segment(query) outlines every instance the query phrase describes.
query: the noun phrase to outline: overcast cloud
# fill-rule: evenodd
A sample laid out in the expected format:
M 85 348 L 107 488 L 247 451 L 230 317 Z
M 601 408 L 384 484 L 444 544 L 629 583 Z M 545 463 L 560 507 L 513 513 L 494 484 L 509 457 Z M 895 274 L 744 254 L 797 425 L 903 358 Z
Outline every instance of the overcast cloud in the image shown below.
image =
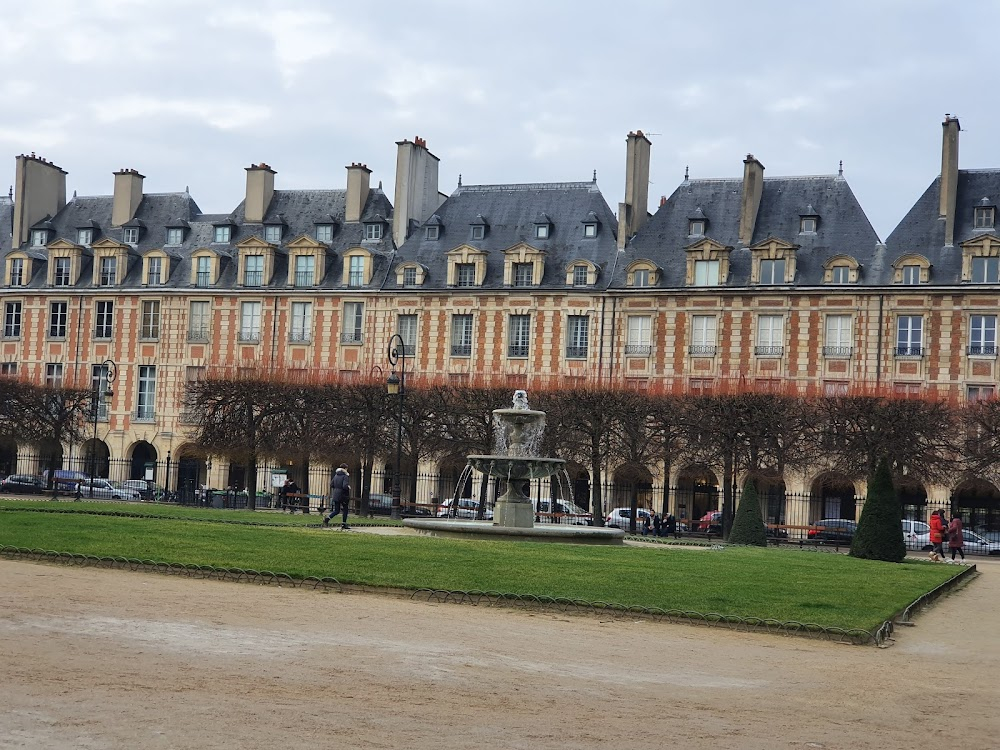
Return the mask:
M 441 160 L 440 189 L 451 193 L 461 172 L 465 184 L 589 180 L 594 171 L 612 209 L 623 197 L 626 133 L 641 128 L 653 142 L 649 209 L 676 188 L 689 164 L 691 177 L 739 177 L 746 153 L 756 154 L 770 175 L 834 174 L 842 158 L 846 176 L 883 240 L 940 170 L 941 122 L 946 111 L 962 118 L 961 167 L 999 167 L 991 129 L 998 121 L 991 71 L 1000 3 L 990 1 L 848 0 L 820 5 L 792 1 L 582 2 L 445 0 L 358 2 L 307 0 L 36 0 L 3 4 L 4 30 L 0 35 L 0 153 L 13 182 L 13 156 L 34 151 L 69 171 L 69 188 L 83 195 L 111 193 L 113 170 L 133 167 L 146 175 L 147 192 L 190 191 L 205 212 L 228 212 L 243 198 L 246 165 L 264 160 L 277 171 L 276 188 L 343 188 L 347 163 L 365 162 L 392 197 L 396 141 L 420 135 Z

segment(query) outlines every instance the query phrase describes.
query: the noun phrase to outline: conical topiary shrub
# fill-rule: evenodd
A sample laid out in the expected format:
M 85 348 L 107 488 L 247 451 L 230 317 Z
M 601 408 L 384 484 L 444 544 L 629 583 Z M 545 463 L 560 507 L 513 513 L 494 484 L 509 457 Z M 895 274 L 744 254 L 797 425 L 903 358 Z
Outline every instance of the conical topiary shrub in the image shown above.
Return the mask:
M 849 554 L 854 557 L 894 562 L 900 562 L 905 558 L 906 550 L 901 528 L 901 511 L 886 458 L 882 458 L 879 462 L 874 475 L 869 478 L 868 493 L 851 546 Z
M 732 528 L 727 542 L 733 544 L 762 546 L 767 546 L 767 539 L 765 526 L 763 522 L 758 495 L 752 480 L 748 479 L 745 484 L 735 515 Z

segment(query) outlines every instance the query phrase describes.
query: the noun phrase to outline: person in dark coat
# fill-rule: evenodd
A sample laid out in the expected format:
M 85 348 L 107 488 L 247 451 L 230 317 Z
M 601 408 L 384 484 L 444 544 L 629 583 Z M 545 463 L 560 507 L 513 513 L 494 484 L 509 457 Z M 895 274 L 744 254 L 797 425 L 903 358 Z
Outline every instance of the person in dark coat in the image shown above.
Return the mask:
M 956 558 L 956 554 L 960 555 L 962 560 L 965 561 L 964 548 L 964 542 L 963 525 L 960 517 L 955 513 L 952 519 L 948 526 L 947 531 L 948 545 L 951 555 L 952 563 Z
M 662 521 L 661 517 L 658 513 L 653 515 L 653 519 L 654 535 L 658 537 L 662 536 Z
M 340 514 L 342 515 L 342 521 L 341 528 L 345 530 L 349 528 L 347 521 L 350 493 L 349 475 L 346 464 L 341 464 L 332 478 L 330 495 L 331 503 L 331 513 L 324 517 L 323 524 L 327 528 L 330 524 L 330 520 Z
M 677 518 L 671 513 L 669 513 L 664 521 L 664 535 L 667 536 L 673 535 L 676 539 L 679 536 L 677 532 Z

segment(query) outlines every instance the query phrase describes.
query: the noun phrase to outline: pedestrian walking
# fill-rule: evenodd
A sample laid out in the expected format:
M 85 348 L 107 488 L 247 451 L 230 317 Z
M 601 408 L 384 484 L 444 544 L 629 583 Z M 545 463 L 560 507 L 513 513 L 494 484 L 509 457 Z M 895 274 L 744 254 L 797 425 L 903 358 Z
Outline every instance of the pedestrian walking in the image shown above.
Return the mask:
M 349 529 L 347 522 L 350 494 L 349 476 L 346 464 L 341 464 L 336 471 L 331 481 L 330 497 L 331 503 L 331 513 L 323 518 L 323 526 L 328 527 L 331 519 L 338 515 L 342 515 L 341 529 Z
M 945 558 L 945 553 L 943 547 L 943 543 L 948 523 L 947 523 L 944 509 L 940 509 L 931 514 L 929 521 L 930 528 L 929 537 L 932 547 L 930 554 L 930 558 L 935 561 L 939 561 Z
M 958 514 L 953 514 L 952 520 L 947 527 L 948 545 L 951 555 L 951 559 L 954 563 L 957 554 L 961 556 L 961 560 L 965 561 L 964 548 L 964 542 L 963 525 L 961 519 Z

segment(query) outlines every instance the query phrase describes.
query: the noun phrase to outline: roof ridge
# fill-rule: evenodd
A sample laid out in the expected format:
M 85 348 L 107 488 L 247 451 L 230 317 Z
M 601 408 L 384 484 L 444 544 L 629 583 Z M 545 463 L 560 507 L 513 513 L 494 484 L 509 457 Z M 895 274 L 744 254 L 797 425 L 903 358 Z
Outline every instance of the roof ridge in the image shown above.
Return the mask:
M 474 185 L 463 185 L 456 189 L 455 193 L 470 192 L 490 192 L 513 191 L 566 189 L 584 189 L 589 190 L 593 185 L 592 181 L 584 182 L 557 182 L 535 183 L 496 184 Z

